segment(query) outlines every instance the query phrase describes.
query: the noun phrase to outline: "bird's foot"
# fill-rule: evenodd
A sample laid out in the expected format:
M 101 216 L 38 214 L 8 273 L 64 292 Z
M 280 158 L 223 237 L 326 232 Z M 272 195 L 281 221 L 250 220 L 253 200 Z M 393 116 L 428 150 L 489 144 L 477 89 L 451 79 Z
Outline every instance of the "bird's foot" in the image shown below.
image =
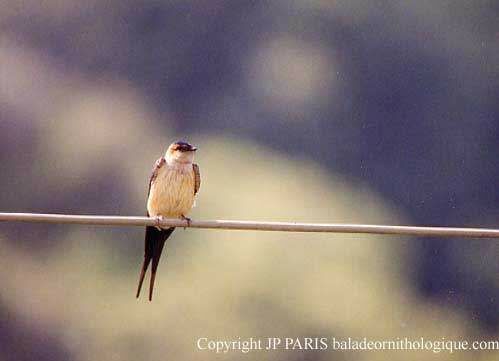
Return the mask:
M 162 226 L 162 222 L 166 218 L 160 215 L 155 217 L 156 223 L 155 225 L 158 230 L 163 230 Z
M 185 216 L 186 215 L 181 215 L 181 219 L 185 220 L 187 222 L 187 226 L 190 227 L 191 225 L 191 219 Z M 184 227 L 184 231 L 186 228 L 187 227 Z

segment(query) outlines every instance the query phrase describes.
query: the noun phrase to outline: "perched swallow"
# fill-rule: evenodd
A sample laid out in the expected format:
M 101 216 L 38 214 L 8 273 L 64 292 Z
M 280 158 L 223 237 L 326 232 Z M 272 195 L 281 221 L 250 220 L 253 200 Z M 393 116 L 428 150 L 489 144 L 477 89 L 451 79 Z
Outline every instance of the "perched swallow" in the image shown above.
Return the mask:
M 199 168 L 193 161 L 196 147 L 186 142 L 178 141 L 170 145 L 164 155 L 156 161 L 150 178 L 147 205 L 147 216 L 152 217 L 181 218 L 190 221 L 186 216 L 194 205 L 195 197 L 200 187 L 200 177 Z M 145 253 L 136 296 L 138 299 L 147 268 L 152 260 L 149 294 L 149 301 L 151 301 L 156 273 L 160 258 L 165 242 L 175 229 L 174 227 L 163 229 L 153 226 L 147 226 L 145 236 Z

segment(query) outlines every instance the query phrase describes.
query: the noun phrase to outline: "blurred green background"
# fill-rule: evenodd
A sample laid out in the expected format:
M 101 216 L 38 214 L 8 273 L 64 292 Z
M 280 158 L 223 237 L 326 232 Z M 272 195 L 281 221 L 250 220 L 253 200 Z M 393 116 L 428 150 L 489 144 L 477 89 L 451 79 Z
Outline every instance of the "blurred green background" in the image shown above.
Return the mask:
M 143 215 L 149 174 L 154 162 L 172 141 L 183 138 L 197 145 L 202 184 L 193 218 L 497 227 L 499 212 L 499 102 L 499 3 L 495 1 L 321 1 L 84 1 L 0 1 L 0 211 Z M 178 229 L 169 240 L 159 268 L 154 302 L 134 298 L 143 251 L 144 229 L 4 223 L 0 225 L 0 360 L 149 360 L 162 359 L 375 360 L 416 358 L 438 360 L 498 360 L 498 352 L 440 353 L 302 351 L 219 355 L 196 350 L 197 338 L 224 339 L 273 336 L 357 338 L 499 339 L 499 243 L 491 240 L 412 238 L 391 236 L 302 234 Z

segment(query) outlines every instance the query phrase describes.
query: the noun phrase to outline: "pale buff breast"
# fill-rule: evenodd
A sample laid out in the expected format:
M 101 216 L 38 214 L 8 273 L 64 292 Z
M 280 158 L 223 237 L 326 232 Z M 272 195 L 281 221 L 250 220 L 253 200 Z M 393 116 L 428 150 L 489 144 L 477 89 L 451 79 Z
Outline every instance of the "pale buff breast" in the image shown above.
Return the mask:
M 157 177 L 151 186 L 150 192 L 147 204 L 147 208 L 150 216 L 154 217 L 160 215 L 166 217 L 178 218 L 183 215 L 187 215 L 194 203 L 195 198 L 194 189 L 194 184 L 195 180 L 192 166 L 187 170 L 173 168 L 166 165 L 160 169 Z

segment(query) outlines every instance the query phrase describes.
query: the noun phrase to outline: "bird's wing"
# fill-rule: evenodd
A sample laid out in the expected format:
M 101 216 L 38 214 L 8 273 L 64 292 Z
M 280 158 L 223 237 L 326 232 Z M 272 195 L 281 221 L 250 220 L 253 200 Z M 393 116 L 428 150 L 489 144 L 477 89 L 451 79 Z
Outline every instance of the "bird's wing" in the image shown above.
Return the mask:
M 199 167 L 197 164 L 193 164 L 193 168 L 195 180 L 194 187 L 194 194 L 198 194 L 197 193 L 199 190 L 201 182 Z
M 149 182 L 148 194 L 148 198 L 150 193 L 151 187 L 153 183 L 156 179 L 158 175 L 159 171 L 166 163 L 166 161 L 164 157 L 160 157 L 155 163 L 154 167 L 153 167 Z
M 165 230 L 160 230 L 152 226 L 146 226 L 144 258 L 140 274 L 138 287 L 136 297 L 139 296 L 145 274 L 149 265 L 152 260 L 152 268 L 150 288 L 149 296 L 149 300 L 152 300 L 152 293 L 156 271 L 164 244 L 166 240 L 174 230 L 174 228 L 170 228 Z M 151 187 L 157 177 L 161 167 L 165 165 L 166 161 L 163 156 L 155 162 L 149 182 L 148 197 L 150 193 Z M 146 216 L 149 216 L 148 211 Z

